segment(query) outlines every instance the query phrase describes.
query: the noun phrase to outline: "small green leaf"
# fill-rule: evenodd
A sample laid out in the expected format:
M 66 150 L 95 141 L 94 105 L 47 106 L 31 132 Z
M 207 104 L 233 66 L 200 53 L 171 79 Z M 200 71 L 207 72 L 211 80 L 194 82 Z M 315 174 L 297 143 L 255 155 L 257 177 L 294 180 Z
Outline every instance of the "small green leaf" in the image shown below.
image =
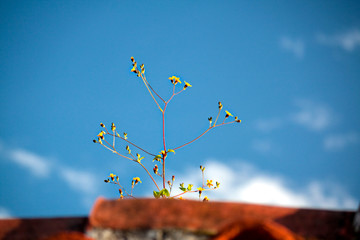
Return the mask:
M 187 192 L 187 189 L 183 187 L 179 187 L 179 189 L 185 192 L 186 190 Z
M 153 192 L 154 197 L 158 199 L 160 196 L 160 192 L 154 191 Z
M 162 155 L 156 155 L 153 160 L 153 161 L 157 161 L 160 162 L 162 157 L 160 156 Z
M 165 188 L 160 191 L 160 196 L 164 196 L 169 197 L 170 195 L 169 191 Z
M 175 151 L 172 149 L 168 149 L 167 152 L 171 152 L 175 154 Z

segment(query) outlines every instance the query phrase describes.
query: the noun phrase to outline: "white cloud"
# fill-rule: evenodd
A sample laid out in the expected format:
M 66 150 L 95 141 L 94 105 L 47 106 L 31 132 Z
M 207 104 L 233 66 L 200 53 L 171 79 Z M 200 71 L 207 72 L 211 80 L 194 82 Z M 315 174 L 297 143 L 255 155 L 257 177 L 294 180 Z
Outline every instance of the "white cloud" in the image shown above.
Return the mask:
M 305 50 L 305 43 L 300 39 L 292 39 L 288 37 L 285 36 L 281 38 L 279 43 L 282 48 L 292 53 L 298 58 L 303 58 Z
M 347 51 L 351 52 L 355 50 L 357 48 L 356 47 L 360 46 L 360 30 L 358 29 L 353 29 L 346 32 L 340 33 L 333 35 L 318 34 L 316 37 L 317 41 L 321 44 L 332 46 L 337 46 L 342 48 Z
M 295 103 L 300 108 L 298 112 L 290 115 L 290 120 L 297 124 L 301 125 L 309 129 L 318 131 L 326 129 L 334 123 L 335 118 L 331 110 L 326 106 L 312 101 L 306 100 L 300 100 Z
M 43 157 L 25 150 L 19 149 L 15 150 L 12 150 L 8 152 L 10 159 L 17 164 L 28 169 L 32 174 L 36 176 L 41 178 L 48 177 L 51 171 L 51 165 L 49 160 Z
M 252 148 L 258 152 L 267 153 L 271 151 L 272 147 L 272 145 L 270 141 L 264 140 L 254 140 L 252 144 Z
M 12 214 L 11 213 L 9 210 L 3 207 L 0 207 L 0 219 L 6 219 L 13 218 Z
M 333 151 L 338 151 L 343 149 L 349 145 L 355 144 L 358 143 L 359 139 L 359 136 L 355 133 L 348 133 L 344 134 L 340 134 L 332 135 L 327 136 L 324 140 L 324 147 L 326 150 Z
M 257 139 L 252 142 L 252 147 L 256 152 L 265 154 L 278 152 L 279 148 L 278 147 L 275 143 L 270 140 L 266 139 Z
M 279 128 L 284 125 L 284 121 L 282 119 L 278 118 L 273 118 L 271 119 L 266 119 L 268 120 L 262 119 L 258 119 L 260 120 L 255 121 L 255 127 L 259 130 L 265 132 L 269 132 L 275 129 Z
M 96 193 L 97 189 L 95 180 L 96 178 L 92 173 L 84 171 L 71 169 L 66 167 L 61 167 L 59 173 L 60 177 L 73 189 L 85 194 L 92 194 Z
M 22 167 L 26 168 L 32 174 L 37 177 L 44 178 L 55 174 L 71 188 L 76 191 L 82 193 L 84 203 L 88 205 L 90 201 L 92 202 L 95 194 L 97 193 L 98 187 L 97 183 L 95 182 L 97 178 L 93 173 L 81 170 L 76 170 L 51 160 L 29 151 L 22 149 L 17 149 L 15 150 L 6 148 L 0 141 L 0 153 L 9 158 L 13 162 Z
M 297 189 L 290 188 L 286 183 L 290 180 L 283 177 L 261 172 L 254 167 L 246 163 L 241 163 L 235 166 L 230 167 L 218 161 L 211 160 L 207 162 L 205 171 L 206 179 L 210 178 L 221 183 L 220 188 L 214 191 L 204 192 L 203 196 L 207 195 L 213 200 L 218 200 L 239 201 L 253 203 L 274 205 L 294 207 L 307 207 L 316 208 L 339 209 L 356 209 L 357 205 L 357 201 L 338 185 L 321 183 L 320 181 L 314 181 Z M 194 187 L 201 185 L 201 173 L 197 170 L 190 170 L 187 175 L 179 177 L 187 183 L 194 183 Z M 191 194 L 189 198 L 197 198 L 197 194 Z
M 266 119 L 260 119 L 255 122 L 255 128 L 265 133 L 285 126 L 289 124 L 294 124 L 302 126 L 307 128 L 311 130 L 318 131 L 324 130 L 338 122 L 338 118 L 329 107 L 323 104 L 307 99 L 301 99 L 294 102 L 297 109 L 292 113 L 283 115 L 279 117 Z

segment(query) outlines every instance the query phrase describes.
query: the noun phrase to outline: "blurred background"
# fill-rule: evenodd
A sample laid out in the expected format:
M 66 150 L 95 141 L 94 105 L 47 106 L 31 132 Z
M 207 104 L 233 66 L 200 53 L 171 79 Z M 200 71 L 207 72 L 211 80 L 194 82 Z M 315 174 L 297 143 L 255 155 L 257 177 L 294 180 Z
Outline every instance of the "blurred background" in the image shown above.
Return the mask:
M 200 165 L 206 166 L 205 178 L 221 182 L 219 190 L 205 193 L 213 201 L 236 201 L 284 206 L 356 210 L 360 197 L 360 13 L 360 3 L 345 1 L 259 1 L 252 3 L 245 1 L 44 1 L 15 1 L 2 0 L 0 7 L 0 217 L 34 217 L 87 215 L 97 197 L 118 198 L 117 186 L 103 182 L 110 173 L 117 174 L 125 188 L 130 189 L 132 177 L 140 177 L 143 181 L 134 188 L 134 196 L 151 197 L 155 188 L 143 169 L 135 163 L 119 157 L 92 141 L 101 130 L 100 121 L 109 127 L 114 122 L 119 133 L 126 132 L 129 140 L 155 154 L 162 150 L 161 114 L 141 81 L 131 71 L 131 56 L 145 65 L 147 79 L 163 98 L 170 98 L 173 88 L 168 78 L 173 75 L 190 83 L 193 87 L 176 96 L 169 105 L 166 114 L 166 136 L 168 148 L 174 148 L 193 139 L 208 128 L 208 117 L 216 118 L 219 100 L 223 103 L 224 109 L 239 117 L 243 122 L 213 129 L 191 145 L 178 150 L 167 158 L 167 178 L 176 177 L 175 188 L 181 183 L 201 185 Z M 151 170 L 154 164 L 151 157 L 132 148 L 146 158 L 141 161 Z M 124 142 L 116 142 L 120 152 L 126 153 Z

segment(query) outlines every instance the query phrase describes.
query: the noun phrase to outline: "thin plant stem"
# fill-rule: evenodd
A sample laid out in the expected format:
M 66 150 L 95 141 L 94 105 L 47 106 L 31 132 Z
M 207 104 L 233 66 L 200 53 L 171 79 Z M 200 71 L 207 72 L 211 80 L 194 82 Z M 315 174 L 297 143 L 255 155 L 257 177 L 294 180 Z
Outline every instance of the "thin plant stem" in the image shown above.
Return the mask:
M 202 188 L 204 188 L 204 171 L 202 169 Z
M 172 149 L 175 150 L 176 150 L 186 146 L 187 145 L 191 144 L 192 143 L 200 138 L 205 134 L 211 129 L 215 127 L 214 126 L 210 127 L 200 135 L 194 139 L 189 142 L 186 143 L 178 147 Z
M 163 140 L 164 154 L 162 156 L 162 172 L 163 184 L 163 188 L 165 188 L 166 187 L 165 182 L 166 182 L 165 177 L 165 163 L 166 153 L 167 155 L 166 151 L 166 147 L 165 132 L 165 113 L 167 105 L 167 102 L 166 102 L 164 107 L 164 111 L 162 113 L 162 124 L 163 136 Z
M 149 172 L 144 165 L 140 162 L 138 162 L 144 169 L 150 177 L 156 186 L 159 191 L 160 191 L 160 189 L 157 184 L 156 182 Z
M 220 107 L 219 109 L 219 112 L 218 113 L 215 121 L 213 125 L 214 127 L 216 124 L 221 111 Z
M 115 148 L 115 131 L 113 131 L 113 148 Z
M 130 195 L 129 195 L 125 189 L 125 188 L 121 186 L 119 182 L 109 182 L 115 184 L 119 186 L 120 186 L 120 188 L 124 191 L 127 196 L 129 196 L 134 197 Z
M 196 191 L 185 191 L 181 193 L 171 197 L 171 198 L 175 198 L 187 193 L 192 193 L 199 192 L 199 190 L 194 190 Z M 217 188 L 205 189 L 203 188 L 202 192 L 214 190 Z
M 150 84 L 147 80 L 145 76 L 144 75 L 144 79 L 147 84 L 149 87 L 157 96 L 158 97 L 165 103 L 165 100 L 152 88 Z
M 218 125 L 215 125 L 211 126 L 205 131 L 200 135 L 194 139 L 189 142 L 186 143 L 178 147 L 172 149 L 175 150 L 176 150 L 186 146 L 187 145 L 191 144 L 192 143 L 200 138 L 210 130 L 217 127 L 224 125 L 230 124 L 235 122 L 236 121 L 231 121 L 233 122 L 222 123 Z
M 126 158 L 130 160 L 134 160 L 121 154 L 114 150 L 113 152 L 118 155 L 122 157 Z
M 174 94 L 175 96 L 184 91 L 184 89 L 183 89 L 178 92 Z
M 127 142 L 133 146 L 150 155 L 155 157 L 156 155 L 151 153 L 140 147 L 130 141 L 129 141 L 126 139 L 120 136 L 118 136 L 114 134 L 114 135 L 110 133 L 106 133 L 110 135 L 110 136 L 114 136 L 119 138 Z
M 120 156 L 130 160 L 134 160 L 121 154 L 117 152 L 114 148 L 112 149 L 104 144 L 103 143 L 99 143 L 106 148 L 114 153 L 119 155 Z M 106 140 L 104 140 L 106 143 L 110 145 Z
M 173 184 L 174 181 L 172 180 L 170 187 L 170 195 L 171 195 Z
M 170 198 L 175 198 L 187 193 L 194 193 L 199 191 L 197 190 L 195 191 L 186 191 L 176 195 Z
M 155 102 L 160 110 L 163 112 L 162 108 L 160 106 L 156 100 L 148 86 L 147 81 L 145 80 L 143 75 L 141 73 L 141 77 L 148 91 Z
M 229 124 L 235 123 L 235 121 L 230 121 L 232 122 L 228 122 L 217 125 L 216 127 Z

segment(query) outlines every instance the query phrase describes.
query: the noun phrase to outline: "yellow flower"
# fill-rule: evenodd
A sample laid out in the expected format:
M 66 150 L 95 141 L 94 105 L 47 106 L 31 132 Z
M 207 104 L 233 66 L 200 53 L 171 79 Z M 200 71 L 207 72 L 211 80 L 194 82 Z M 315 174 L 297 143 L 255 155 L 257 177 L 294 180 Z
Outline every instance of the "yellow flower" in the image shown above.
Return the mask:
M 235 118 L 235 122 L 241 123 L 241 120 L 237 118 L 239 117 L 236 116 Z
M 100 123 L 100 126 L 104 128 L 106 126 L 102 123 Z
M 221 102 L 218 102 L 219 107 L 220 111 L 223 107 L 223 106 Z
M 209 199 L 206 195 L 203 200 L 205 203 L 205 201 L 209 201 Z
M 157 174 L 158 174 L 158 165 L 157 167 L 156 163 L 153 169 L 154 173 Z
M 102 131 L 97 135 L 100 139 L 104 139 L 104 134 L 107 134 L 103 131 Z
M 207 180 L 207 184 L 206 185 L 210 188 L 212 185 L 213 187 L 212 181 L 214 180 Z
M 233 116 L 231 113 L 225 110 L 226 114 L 225 118 L 230 117 L 228 116 Z
M 193 184 L 188 184 L 187 190 L 190 191 L 192 190 Z
M 108 176 L 110 177 L 113 182 L 115 180 L 113 179 L 117 176 L 116 175 L 112 173 Z
M 144 157 L 141 157 L 140 154 L 137 153 L 136 156 L 137 156 L 137 160 L 136 160 L 139 164 L 143 158 L 144 160 Z
M 143 63 L 140 67 L 141 69 L 141 73 L 144 74 L 145 70 L 144 65 Z
M 116 129 L 116 127 L 114 123 L 112 123 L 111 128 L 112 131 L 115 131 Z
M 135 185 L 140 182 L 141 184 L 142 182 L 139 177 L 135 177 L 134 176 L 133 181 L 135 184 Z
M 199 199 L 204 189 L 201 187 L 197 188 L 197 189 L 199 193 Z
M 184 82 L 185 84 L 183 88 L 184 90 L 188 87 L 192 87 L 192 85 L 185 81 Z
M 170 79 L 168 80 L 172 80 L 171 81 L 175 86 L 177 83 L 181 83 L 180 78 L 176 77 L 177 76 L 173 76 L 168 78 Z
M 131 60 L 134 64 L 135 60 L 134 57 L 131 57 Z

